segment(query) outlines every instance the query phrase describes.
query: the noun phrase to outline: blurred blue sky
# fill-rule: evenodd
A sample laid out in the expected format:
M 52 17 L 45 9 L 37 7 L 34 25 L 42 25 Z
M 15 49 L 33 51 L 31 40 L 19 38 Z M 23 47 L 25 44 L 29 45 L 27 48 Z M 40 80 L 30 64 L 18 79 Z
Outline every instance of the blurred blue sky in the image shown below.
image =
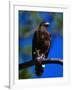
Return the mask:
M 51 46 L 50 51 L 48 57 L 51 58 L 58 58 L 63 60 L 63 13 L 47 12 L 41 12 L 25 11 L 19 11 L 19 63 L 23 63 L 28 61 L 32 59 L 32 52 L 30 48 L 31 47 L 32 49 L 32 40 L 35 28 L 39 25 L 40 22 L 44 21 L 48 21 L 50 23 L 50 27 L 49 25 L 48 30 L 51 34 Z M 42 78 L 45 77 L 62 77 L 63 75 L 63 66 L 62 66 L 55 64 L 51 64 L 49 65 L 50 64 L 46 65 L 46 67 L 44 73 L 43 72 Z M 34 73 L 34 69 L 33 69 L 34 67 L 35 66 L 28 68 L 32 74 L 33 73 Z M 36 78 L 36 75 L 33 74 L 33 76 L 31 77 Z M 30 50 L 28 53 L 28 49 L 30 49 Z

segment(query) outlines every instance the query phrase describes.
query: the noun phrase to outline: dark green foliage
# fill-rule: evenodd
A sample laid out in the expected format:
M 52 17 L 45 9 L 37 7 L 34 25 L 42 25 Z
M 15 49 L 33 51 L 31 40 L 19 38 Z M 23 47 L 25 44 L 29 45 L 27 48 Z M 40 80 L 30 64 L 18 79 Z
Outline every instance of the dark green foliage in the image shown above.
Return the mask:
M 19 79 L 27 79 L 32 77 L 31 73 L 26 69 L 23 69 L 19 71 Z

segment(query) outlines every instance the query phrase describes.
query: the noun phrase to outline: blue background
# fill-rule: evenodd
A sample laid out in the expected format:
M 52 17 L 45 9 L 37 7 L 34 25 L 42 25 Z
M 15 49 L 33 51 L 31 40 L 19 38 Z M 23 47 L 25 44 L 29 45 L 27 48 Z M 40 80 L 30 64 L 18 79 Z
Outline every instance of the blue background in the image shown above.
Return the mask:
M 42 12 L 26 11 L 19 11 L 19 64 L 32 60 L 32 41 L 33 35 L 40 22 L 45 21 L 49 22 L 50 24 L 48 28 L 48 30 L 51 34 L 51 44 L 50 51 L 48 57 L 49 58 L 58 58 L 62 60 L 63 60 L 63 13 L 51 12 Z M 44 72 L 41 77 L 36 76 L 34 68 L 36 66 L 33 66 L 23 69 L 19 71 L 19 77 L 20 79 L 35 78 L 41 78 L 56 77 L 63 77 L 63 66 L 58 64 L 46 64 L 45 67 Z

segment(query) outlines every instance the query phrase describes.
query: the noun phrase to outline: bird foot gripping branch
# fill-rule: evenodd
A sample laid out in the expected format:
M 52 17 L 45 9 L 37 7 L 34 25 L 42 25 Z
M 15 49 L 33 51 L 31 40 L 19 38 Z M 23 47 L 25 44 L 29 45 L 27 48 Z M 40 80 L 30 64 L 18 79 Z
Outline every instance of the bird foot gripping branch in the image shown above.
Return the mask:
M 42 64 L 42 62 L 45 58 L 45 56 L 43 54 L 39 56 L 36 58 L 35 64 L 35 68 L 36 74 L 37 76 L 41 76 L 44 71 L 45 66 L 46 65 Z

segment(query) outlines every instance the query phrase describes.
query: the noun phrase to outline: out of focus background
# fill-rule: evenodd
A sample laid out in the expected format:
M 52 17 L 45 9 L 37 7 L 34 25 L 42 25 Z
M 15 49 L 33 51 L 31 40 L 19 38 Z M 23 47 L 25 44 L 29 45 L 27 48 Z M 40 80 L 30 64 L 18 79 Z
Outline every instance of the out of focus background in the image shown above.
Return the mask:
M 35 31 L 35 29 L 36 31 L 39 25 L 42 21 L 46 21 L 50 23 L 49 28 L 48 26 L 48 30 L 51 34 L 51 46 L 50 51 L 48 57 L 49 58 L 58 58 L 62 60 L 63 60 L 63 13 L 59 12 L 61 13 L 57 12 L 45 12 L 29 11 L 21 11 L 20 9 L 18 16 L 19 14 L 19 64 L 24 63 L 28 61 L 32 60 L 32 41 L 33 35 Z M 30 79 L 35 78 L 44 78 L 59 77 L 63 77 L 63 66 L 58 64 L 47 64 L 46 63 L 44 72 L 41 77 L 38 77 L 36 76 L 34 68 L 36 66 L 33 66 L 19 70 L 19 79 L 28 79 L 32 78 Z

